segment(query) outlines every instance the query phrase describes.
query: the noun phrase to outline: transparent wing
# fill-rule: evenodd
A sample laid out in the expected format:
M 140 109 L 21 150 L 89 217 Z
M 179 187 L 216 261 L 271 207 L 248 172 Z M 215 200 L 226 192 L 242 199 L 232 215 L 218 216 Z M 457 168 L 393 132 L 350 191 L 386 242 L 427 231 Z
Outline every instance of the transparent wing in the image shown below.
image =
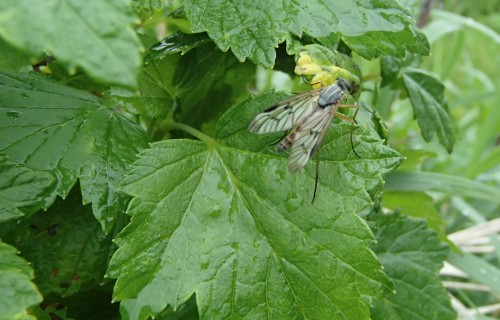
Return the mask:
M 324 136 L 339 105 L 332 105 L 323 109 L 323 108 L 316 107 L 314 112 L 308 117 L 304 119 L 293 131 L 288 137 L 292 143 L 292 150 L 289 159 L 288 166 L 288 170 L 293 173 L 303 168 L 315 152 L 321 145 Z
M 255 116 L 249 125 L 249 129 L 251 132 L 261 134 L 288 130 L 292 128 L 303 119 L 310 116 L 316 108 L 321 88 L 317 90 L 313 90 L 290 97 L 267 109 L 263 112 Z

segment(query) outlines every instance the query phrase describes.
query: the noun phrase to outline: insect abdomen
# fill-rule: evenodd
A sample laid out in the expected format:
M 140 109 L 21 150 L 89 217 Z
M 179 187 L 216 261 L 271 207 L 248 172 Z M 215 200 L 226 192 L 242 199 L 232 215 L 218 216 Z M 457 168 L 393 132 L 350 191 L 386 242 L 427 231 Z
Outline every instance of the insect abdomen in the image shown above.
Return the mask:
M 280 141 L 276 147 L 277 152 L 282 152 L 289 148 L 293 144 L 293 140 L 295 137 L 295 133 L 293 132 L 291 133 Z

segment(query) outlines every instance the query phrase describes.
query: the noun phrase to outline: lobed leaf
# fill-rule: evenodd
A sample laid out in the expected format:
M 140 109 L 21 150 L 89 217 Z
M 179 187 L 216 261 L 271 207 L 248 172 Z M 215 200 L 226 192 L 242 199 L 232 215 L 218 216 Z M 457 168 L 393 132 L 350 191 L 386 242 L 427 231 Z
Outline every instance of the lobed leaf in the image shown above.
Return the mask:
M 110 231 L 116 218 L 126 203 L 127 197 L 116 192 L 116 187 L 121 180 L 128 164 L 132 162 L 140 149 L 146 147 L 146 137 L 141 129 L 113 111 L 103 107 L 98 98 L 87 93 L 50 82 L 36 75 L 0 73 L 0 101 L 3 111 L 0 115 L 0 134 L 4 137 L 0 142 L 0 151 L 8 155 L 12 161 L 24 164 L 34 169 L 51 171 L 57 178 L 56 190 L 50 196 L 46 203 L 51 203 L 57 195 L 65 197 L 78 178 L 81 183 L 84 203 L 92 203 L 95 216 L 101 223 L 105 231 Z
M 137 19 L 131 12 L 128 0 L 112 0 L 108 1 L 92 0 L 84 1 L 72 0 L 68 1 L 50 0 L 41 1 L 21 0 L 5 0 L 0 2 L 0 37 L 13 46 L 28 54 L 38 56 L 47 53 L 64 63 L 72 73 L 75 67 L 82 67 L 89 75 L 98 80 L 130 87 L 136 85 L 136 78 L 141 62 L 140 52 L 141 48 L 138 37 L 131 27 L 131 23 L 137 23 Z M 107 14 L 95 14 L 104 12 Z
M 393 288 L 370 249 L 373 239 L 367 224 L 355 213 L 371 205 L 372 198 L 382 187 L 382 174 L 394 169 L 402 160 L 395 151 L 385 146 L 375 133 L 359 126 L 355 131 L 355 148 L 362 158 L 356 158 L 349 143 L 350 124 L 336 121 L 327 134 L 321 154 L 320 188 L 315 204 L 310 204 L 314 185 L 314 163 L 309 164 L 304 172 L 292 175 L 286 171 L 287 159 L 270 152 L 261 152 L 273 138 L 251 134 L 246 127 L 257 110 L 276 102 L 283 95 L 269 94 L 248 100 L 228 111 L 220 120 L 216 129 L 216 140 L 205 138 L 206 142 L 187 140 L 170 140 L 156 143 L 142 153 L 123 182 L 123 191 L 133 196 L 128 212 L 133 218 L 117 239 L 118 249 L 111 262 L 108 275 L 118 279 L 115 287 L 114 298 L 122 301 L 122 314 L 133 319 L 143 319 L 159 313 L 169 305 L 176 309 L 195 292 L 201 318 L 296 318 L 369 319 L 369 307 L 363 296 L 378 296 Z
M 276 56 L 274 49 L 291 34 L 301 37 L 304 33 L 315 38 L 324 38 L 333 33 L 338 34 L 340 39 L 360 55 L 368 59 L 374 58 L 382 53 L 395 56 L 403 57 L 406 51 L 422 54 L 429 54 L 429 45 L 424 34 L 417 30 L 411 17 L 396 1 L 389 0 L 337 1 L 330 0 L 324 1 L 317 0 L 304 2 L 290 1 L 272 2 L 257 2 L 248 0 L 235 2 L 224 0 L 201 1 L 197 0 L 184 1 L 187 16 L 191 23 L 194 32 L 207 32 L 221 50 L 226 51 L 230 48 L 237 58 L 242 61 L 248 58 L 255 63 L 269 68 L 273 66 Z
M 377 219 L 377 225 L 376 238 L 378 242 L 374 249 L 383 264 L 385 272 L 389 275 L 395 286 L 395 293 L 383 299 L 377 298 L 373 299 L 372 315 L 373 319 L 456 319 L 456 314 L 451 306 L 449 297 L 439 278 L 438 274 L 448 253 L 448 247 L 439 240 L 436 233 L 426 228 L 425 223 L 416 219 L 393 214 L 389 216 L 382 216 Z
M 0 320 L 21 319 L 36 319 L 28 313 L 27 308 L 41 302 L 42 298 L 36 287 L 32 281 L 33 277 L 33 270 L 26 261 L 17 255 L 17 250 L 13 247 L 0 241 Z

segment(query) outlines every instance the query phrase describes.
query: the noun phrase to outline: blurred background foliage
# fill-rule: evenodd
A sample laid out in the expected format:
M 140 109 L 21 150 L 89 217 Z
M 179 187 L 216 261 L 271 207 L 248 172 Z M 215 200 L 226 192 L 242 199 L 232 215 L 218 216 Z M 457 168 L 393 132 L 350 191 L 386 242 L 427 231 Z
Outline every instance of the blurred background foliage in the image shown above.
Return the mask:
M 452 154 L 448 153 L 435 139 L 429 144 L 423 140 L 407 99 L 396 99 L 392 88 L 382 88 L 378 98 L 378 109 L 387 111 L 383 114 L 389 129 L 390 143 L 408 157 L 407 162 L 416 163 L 414 170 L 442 174 L 443 181 L 435 181 L 436 175 L 422 176 L 425 184 L 425 177 L 432 180 L 427 181 L 428 185 L 442 184 L 438 189 L 425 193 L 432 198 L 432 203 L 442 220 L 441 228 L 455 247 L 448 260 L 451 264 L 442 269 L 443 278 L 452 296 L 452 301 L 461 319 L 492 319 L 500 317 L 499 265 L 500 259 L 500 202 L 498 198 L 500 185 L 500 94 L 499 90 L 500 78 L 500 1 L 443 0 L 437 1 L 402 1 L 410 10 L 431 42 L 431 55 L 423 59 L 422 67 L 441 80 L 445 85 L 449 109 L 455 122 L 455 144 Z M 431 8 L 426 22 L 419 20 L 425 6 L 430 2 Z M 361 65 L 365 75 L 374 71 L 374 65 Z M 408 185 L 405 189 L 422 191 L 420 187 Z M 475 196 L 478 187 L 487 191 Z M 481 197 L 490 191 L 494 197 Z M 459 267 L 462 273 L 452 267 Z

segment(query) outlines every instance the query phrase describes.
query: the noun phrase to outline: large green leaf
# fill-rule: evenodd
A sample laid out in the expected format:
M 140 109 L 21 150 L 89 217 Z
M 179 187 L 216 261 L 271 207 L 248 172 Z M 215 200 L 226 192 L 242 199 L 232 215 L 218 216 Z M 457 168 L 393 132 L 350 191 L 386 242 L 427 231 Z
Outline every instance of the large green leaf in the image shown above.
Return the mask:
M 139 150 L 147 145 L 145 135 L 141 129 L 113 111 L 101 106 L 98 98 L 85 92 L 52 83 L 36 75 L 2 73 L 0 77 L 0 105 L 2 109 L 0 116 L 0 151 L 8 155 L 11 161 L 24 164 L 34 169 L 52 171 L 58 180 L 56 191 L 51 196 L 52 202 L 58 194 L 64 198 L 79 177 L 81 182 L 84 203 L 92 202 L 95 215 L 107 232 L 111 229 L 117 214 L 122 211 L 127 200 L 125 196 L 117 194 L 116 188 L 121 179 L 128 164 L 132 162 Z
M 48 198 L 55 185 L 55 178 L 48 172 L 36 172 L 28 167 L 19 164 L 8 162 L 5 156 L 0 155 L 0 223 L 7 220 L 20 217 L 24 215 L 26 207 L 31 207 L 29 211 L 35 210 L 37 208 L 47 208 L 48 204 L 45 198 Z
M 355 213 L 372 205 L 372 195 L 379 192 L 383 184 L 382 174 L 394 169 L 402 159 L 398 153 L 384 145 L 376 135 L 365 127 L 359 127 L 354 131 L 355 147 L 361 158 L 356 158 L 349 143 L 350 124 L 336 119 L 327 134 L 321 153 L 320 185 L 315 204 L 311 204 L 314 182 L 314 163 L 307 164 L 305 171 L 292 175 L 286 171 L 287 158 L 273 153 L 267 145 L 278 136 L 260 136 L 249 133 L 247 125 L 257 112 L 283 98 L 283 94 L 270 94 L 248 100 L 228 111 L 218 122 L 215 140 L 198 134 L 206 142 L 190 140 L 170 140 L 156 143 L 142 153 L 123 183 L 123 190 L 133 196 L 128 210 L 133 219 L 116 241 L 120 248 L 113 257 L 108 274 L 116 278 L 115 299 L 122 300 L 122 312 L 131 319 L 143 319 L 160 312 L 168 305 L 177 308 L 195 292 L 201 318 L 288 318 L 369 319 L 369 306 L 363 295 L 378 296 L 393 287 L 369 248 L 374 242 L 366 223 Z
M 52 55 L 58 60 L 68 65 L 70 71 L 76 67 L 82 67 L 89 75 L 98 80 L 128 86 L 135 86 L 137 74 L 141 65 L 141 59 L 140 54 L 141 46 L 137 36 L 130 25 L 138 20 L 133 14 L 128 0 L 111 0 L 107 1 L 93 0 L 82 1 L 76 0 L 63 1 L 55 0 L 34 1 L 30 0 L 2 0 L 0 4 L 0 37 L 13 46 L 31 55 L 40 55 L 46 53 Z
M 284 41 L 288 34 L 302 36 L 304 33 L 313 37 L 325 37 L 334 32 L 355 51 L 365 58 L 373 58 L 381 53 L 403 57 L 406 50 L 413 53 L 428 54 L 429 45 L 425 36 L 417 30 L 411 17 L 395 0 L 368 0 L 358 1 L 354 0 L 338 1 L 331 0 L 295 1 L 253 1 L 249 0 L 233 2 L 226 0 L 212 0 L 208 1 L 184 0 L 187 15 L 195 32 L 206 31 L 222 51 L 226 51 L 230 48 L 238 59 L 242 61 L 248 58 L 255 63 L 268 67 L 273 66 L 276 57 L 274 48 Z
M 450 152 L 453 150 L 454 138 L 452 127 L 453 125 L 451 117 L 448 111 L 444 96 L 444 84 L 431 75 L 420 69 L 412 68 L 409 67 L 404 69 L 402 75 L 403 81 L 414 110 L 423 137 L 426 141 L 430 141 L 436 133 L 441 144 Z
M 45 297 L 50 293 L 57 293 L 64 296 L 70 295 L 80 290 L 81 286 L 92 280 L 101 281 L 107 265 L 107 261 L 116 247 L 112 244 L 110 236 L 105 236 L 98 221 L 93 217 L 91 206 L 83 206 L 79 188 L 74 188 L 65 200 L 59 198 L 46 213 L 35 215 L 25 220 L 8 234 L 4 236 L 5 241 L 14 245 L 21 251 L 24 258 L 34 263 L 36 282 Z
M 31 280 L 33 279 L 33 270 L 25 260 L 17 256 L 17 249 L 0 241 L 0 320 L 7 320 L 18 319 L 27 320 L 36 318 L 28 314 L 27 308 L 42 301 L 42 297 Z
M 456 312 L 452 309 L 448 295 L 439 278 L 438 274 L 448 253 L 448 248 L 444 243 L 440 242 L 435 232 L 427 229 L 425 223 L 416 219 L 398 215 L 380 216 L 377 225 L 376 238 L 378 242 L 374 249 L 384 266 L 384 270 L 394 283 L 396 292 L 383 299 L 377 298 L 373 299 L 372 319 L 408 319 L 435 320 L 456 319 Z

